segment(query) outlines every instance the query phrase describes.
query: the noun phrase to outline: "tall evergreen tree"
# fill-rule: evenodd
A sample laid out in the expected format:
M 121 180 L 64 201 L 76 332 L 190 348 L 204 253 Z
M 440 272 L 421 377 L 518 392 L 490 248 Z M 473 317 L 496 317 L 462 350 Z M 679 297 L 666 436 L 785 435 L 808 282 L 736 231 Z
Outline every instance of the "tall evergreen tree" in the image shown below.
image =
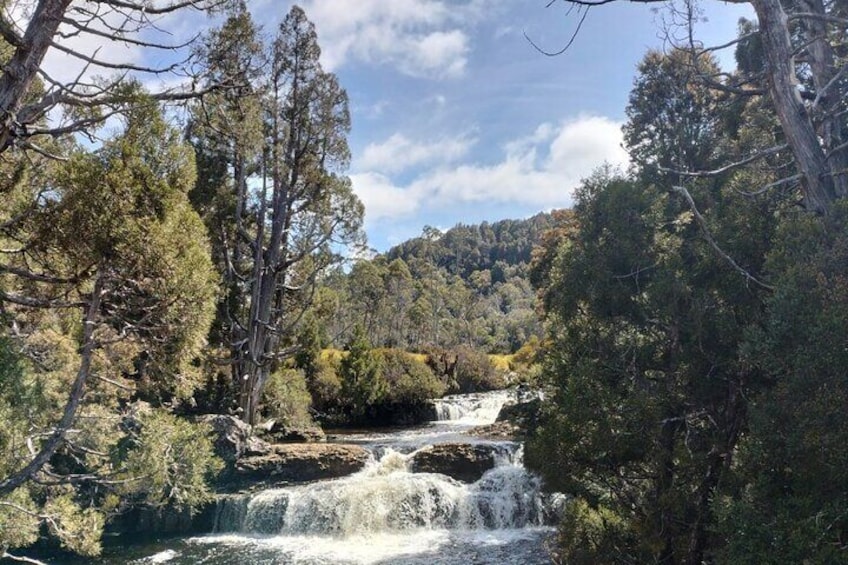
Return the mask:
M 256 421 L 263 387 L 280 362 L 297 352 L 297 326 L 314 297 L 315 283 L 322 274 L 344 260 L 344 247 L 361 243 L 362 206 L 343 173 L 350 159 L 346 138 L 350 125 L 347 96 L 334 75 L 320 68 L 320 52 L 314 27 L 300 7 L 293 7 L 281 24 L 271 44 L 264 47 L 266 64 L 255 78 L 251 76 L 256 40 L 255 28 L 243 9 L 228 20 L 226 27 L 211 38 L 210 63 L 216 69 L 218 54 L 233 72 L 237 87 L 247 90 L 225 94 L 215 102 L 224 106 L 194 116 L 204 125 L 198 128 L 196 145 L 216 147 L 214 115 L 224 115 L 230 128 L 223 144 L 227 174 L 220 165 L 204 170 L 195 194 L 209 193 L 223 178 L 229 194 L 217 203 L 225 208 L 219 255 L 228 285 L 226 302 L 219 316 L 222 345 L 228 350 L 240 409 L 246 422 Z M 253 181 L 248 178 L 250 159 L 255 150 L 254 106 L 261 112 L 262 149 Z M 233 41 L 238 47 L 235 53 L 226 46 Z

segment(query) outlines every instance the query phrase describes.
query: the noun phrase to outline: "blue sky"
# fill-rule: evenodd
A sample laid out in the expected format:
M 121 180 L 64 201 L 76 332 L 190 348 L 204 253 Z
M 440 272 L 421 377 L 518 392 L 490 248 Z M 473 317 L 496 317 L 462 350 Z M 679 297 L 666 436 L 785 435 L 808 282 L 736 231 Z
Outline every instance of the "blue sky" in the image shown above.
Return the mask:
M 669 17 L 666 9 L 622 2 L 592 9 L 571 47 L 561 55 L 548 58 L 534 49 L 525 34 L 545 50 L 558 50 L 568 42 L 582 13 L 559 1 L 546 8 L 549 0 L 305 0 L 299 3 L 316 26 L 325 68 L 336 73 L 349 93 L 353 125 L 349 140 L 353 156 L 350 171 L 354 189 L 366 205 L 366 228 L 371 246 L 379 251 L 420 233 L 425 225 L 446 229 L 456 224 L 526 217 L 542 210 L 569 206 L 575 185 L 604 161 L 625 165 L 620 129 L 637 64 L 648 48 L 663 48 L 663 20 Z M 703 18 L 695 33 L 707 44 L 721 43 L 733 37 L 739 17 L 752 15 L 747 5 L 702 0 Z M 252 13 L 270 35 L 292 4 L 282 0 L 247 0 Z M 211 25 L 209 19 L 196 13 L 184 13 L 159 24 L 179 39 Z M 151 54 L 128 47 L 123 51 L 112 47 L 106 57 L 152 62 Z M 49 54 L 46 67 L 59 76 L 73 72 L 56 52 Z M 97 45 L 75 45 L 92 51 Z M 730 65 L 732 52 L 723 57 Z

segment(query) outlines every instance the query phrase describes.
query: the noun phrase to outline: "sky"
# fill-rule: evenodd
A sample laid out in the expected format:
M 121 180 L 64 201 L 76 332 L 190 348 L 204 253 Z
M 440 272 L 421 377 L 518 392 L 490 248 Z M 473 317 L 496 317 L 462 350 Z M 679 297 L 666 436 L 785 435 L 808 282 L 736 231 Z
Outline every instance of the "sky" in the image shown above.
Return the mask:
M 420 233 L 425 225 L 445 230 L 457 224 L 528 217 L 538 212 L 571 205 L 573 188 L 603 162 L 626 167 L 628 157 L 621 147 L 621 127 L 637 64 L 648 49 L 668 47 L 663 30 L 671 16 L 663 6 L 618 2 L 582 12 L 561 1 L 540 0 L 304 0 L 299 3 L 316 27 L 324 69 L 334 72 L 349 95 L 352 120 L 350 179 L 366 210 L 365 226 L 370 246 L 379 252 Z M 706 44 L 719 44 L 733 38 L 739 17 L 752 17 L 749 6 L 704 0 L 696 36 Z M 272 34 L 293 3 L 283 0 L 248 0 L 249 9 L 268 35 Z M 190 11 L 158 23 L 178 40 L 212 25 L 207 17 Z M 112 46 L 100 56 L 155 65 L 165 56 L 137 48 Z M 65 57 L 55 51 L 48 55 L 45 68 L 59 76 L 72 74 Z M 567 45 L 583 15 L 585 20 L 570 46 L 560 55 L 550 57 L 536 50 L 558 51 Z M 100 47 L 95 43 L 74 45 L 89 53 Z M 731 51 L 721 57 L 725 66 L 732 66 Z

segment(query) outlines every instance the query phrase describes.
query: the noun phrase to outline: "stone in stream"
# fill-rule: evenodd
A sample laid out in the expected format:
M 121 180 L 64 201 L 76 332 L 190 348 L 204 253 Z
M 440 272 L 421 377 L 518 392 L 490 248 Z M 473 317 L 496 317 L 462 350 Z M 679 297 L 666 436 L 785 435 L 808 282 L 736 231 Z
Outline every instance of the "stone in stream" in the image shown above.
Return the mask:
M 497 459 L 508 455 L 508 448 L 502 445 L 488 444 L 445 443 L 428 446 L 420 449 L 412 455 L 410 467 L 413 472 L 426 472 L 443 474 L 460 481 L 471 483 L 475 482 L 481 478 L 485 472 L 495 467 Z
M 233 479 L 236 483 L 248 486 L 258 483 L 269 484 L 276 484 L 311 481 L 343 477 L 361 470 L 369 459 L 370 455 L 366 449 L 355 445 L 327 444 L 276 444 L 269 446 L 269 451 L 261 455 L 244 457 L 236 462 Z
M 289 426 L 275 420 L 271 420 L 263 424 L 260 424 L 256 429 L 263 437 L 267 441 L 274 443 L 313 443 L 326 441 L 326 436 L 323 430 L 317 426 L 303 426 L 299 427 Z

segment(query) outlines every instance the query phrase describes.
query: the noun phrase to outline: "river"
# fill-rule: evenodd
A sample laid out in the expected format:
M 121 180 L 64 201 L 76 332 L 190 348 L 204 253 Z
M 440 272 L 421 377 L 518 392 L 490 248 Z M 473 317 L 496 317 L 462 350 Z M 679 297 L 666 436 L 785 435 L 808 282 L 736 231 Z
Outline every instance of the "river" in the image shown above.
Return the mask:
M 544 524 L 550 498 L 541 493 L 539 480 L 523 468 L 521 444 L 472 437 L 464 433 L 476 426 L 492 423 L 510 393 L 502 392 L 447 397 L 437 402 L 438 420 L 426 426 L 394 431 L 337 434 L 330 437 L 331 441 L 360 444 L 369 450 L 372 458 L 363 470 L 348 477 L 227 497 L 218 504 L 214 532 L 203 536 L 169 539 L 159 543 L 108 549 L 98 564 L 148 563 L 230 565 L 253 564 L 344 565 L 386 564 L 411 565 L 497 564 L 534 565 L 550 562 L 546 546 L 553 529 Z M 438 473 L 412 473 L 408 462 L 416 450 L 431 444 L 456 443 L 492 443 L 498 454 L 496 465 L 473 484 L 465 484 Z

